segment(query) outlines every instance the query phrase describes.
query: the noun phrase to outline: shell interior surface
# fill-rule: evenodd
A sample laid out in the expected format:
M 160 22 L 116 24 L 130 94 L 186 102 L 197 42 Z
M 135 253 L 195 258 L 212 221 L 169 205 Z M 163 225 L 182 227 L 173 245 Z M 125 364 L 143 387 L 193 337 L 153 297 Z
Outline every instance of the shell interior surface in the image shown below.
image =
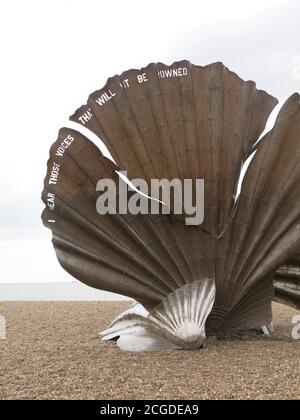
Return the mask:
M 109 79 L 103 88 L 91 94 L 86 105 L 82 106 L 69 118 L 98 137 L 108 149 L 114 162 L 105 157 L 97 146 L 79 130 L 63 127 L 51 148 L 42 196 L 45 206 L 42 217 L 44 225 L 52 230 L 54 250 L 62 267 L 77 279 L 93 287 L 131 297 L 139 303 L 139 314 L 134 309 L 122 316 L 103 336 L 107 339 L 115 328 L 123 330 L 118 342 L 121 348 L 155 349 L 178 348 L 200 348 L 204 339 L 204 332 L 209 335 L 241 327 L 258 327 L 270 325 L 272 320 L 271 304 L 273 299 L 300 308 L 300 143 L 300 107 L 298 94 L 292 95 L 283 106 L 272 130 L 258 142 L 268 118 L 278 101 L 267 93 L 257 89 L 254 82 L 243 80 L 219 62 L 203 67 L 181 60 L 169 66 L 153 63 L 140 70 L 131 70 Z M 99 198 L 98 180 L 108 179 L 118 185 L 116 200 L 128 185 L 117 174 L 126 170 L 128 180 L 143 179 L 148 187 L 153 179 L 204 180 L 204 222 L 198 226 L 186 225 L 186 213 L 177 214 L 171 201 L 169 214 L 130 214 L 119 211 L 101 215 L 96 211 Z M 255 154 L 243 179 L 240 195 L 236 195 L 242 165 L 255 149 Z M 128 191 L 128 202 L 133 195 Z

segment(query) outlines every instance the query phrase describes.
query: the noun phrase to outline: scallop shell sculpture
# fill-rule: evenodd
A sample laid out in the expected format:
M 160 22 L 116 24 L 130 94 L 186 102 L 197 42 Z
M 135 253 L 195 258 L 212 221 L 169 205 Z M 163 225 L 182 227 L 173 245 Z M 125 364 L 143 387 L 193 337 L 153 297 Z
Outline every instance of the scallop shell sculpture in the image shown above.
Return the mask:
M 114 161 L 107 159 L 93 142 L 77 130 L 63 127 L 51 149 L 42 196 L 45 206 L 42 217 L 44 224 L 52 230 L 55 251 L 62 267 L 76 278 L 92 287 L 128 296 L 139 303 L 120 315 L 100 336 L 105 340 L 118 338 L 118 346 L 125 350 L 198 349 L 205 345 L 207 337 L 242 327 L 262 327 L 272 323 L 271 303 L 274 299 L 300 309 L 300 108 L 298 93 L 291 96 L 281 110 L 273 129 L 259 140 L 271 112 L 278 100 L 257 88 L 254 82 L 244 81 L 219 62 L 202 68 L 182 60 L 172 65 L 152 64 L 140 70 L 131 70 L 108 80 L 104 88 L 91 94 L 86 105 L 78 109 L 70 119 L 96 134 L 106 145 Z M 176 215 L 171 204 L 170 214 L 113 214 L 99 215 L 95 207 L 99 194 L 96 187 L 99 180 L 108 179 L 119 184 L 119 171 L 126 171 L 129 180 L 140 178 L 150 184 L 152 179 L 204 179 L 204 222 L 198 226 L 185 224 L 184 215 Z M 243 180 L 241 192 L 237 198 L 237 188 L 243 163 L 255 151 L 254 156 Z

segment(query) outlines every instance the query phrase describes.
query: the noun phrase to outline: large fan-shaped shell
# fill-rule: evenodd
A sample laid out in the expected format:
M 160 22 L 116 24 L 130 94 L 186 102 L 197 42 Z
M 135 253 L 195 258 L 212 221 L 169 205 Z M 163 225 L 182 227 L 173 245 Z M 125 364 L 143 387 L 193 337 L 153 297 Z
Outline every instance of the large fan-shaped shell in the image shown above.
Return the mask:
M 78 279 L 94 287 L 132 297 L 152 312 L 178 290 L 207 278 L 212 279 L 216 286 L 216 297 L 213 309 L 206 324 L 208 333 L 241 326 L 255 326 L 268 325 L 272 320 L 271 303 L 274 296 L 273 282 L 275 275 L 276 295 L 283 268 L 290 265 L 300 248 L 299 222 L 300 218 L 300 197 L 299 190 L 300 168 L 300 122 L 299 95 L 293 95 L 282 108 L 274 129 L 261 140 L 245 177 L 239 199 L 235 202 L 236 189 L 242 164 L 251 152 L 265 126 L 267 118 L 277 101 L 265 92 L 257 90 L 253 82 L 245 82 L 219 63 L 204 67 L 196 66 L 184 61 L 169 66 L 154 63 L 139 71 L 131 70 L 109 80 L 104 88 L 92 94 L 86 105 L 78 109 L 71 119 L 89 128 L 103 140 L 115 160 L 115 164 L 103 157 L 99 149 L 84 136 L 73 129 L 63 128 L 51 149 L 43 196 L 46 207 L 42 220 L 53 231 L 53 242 L 59 261 L 65 269 Z M 119 183 L 116 170 L 127 170 L 129 179 L 144 178 L 148 183 L 154 178 L 204 179 L 205 191 L 205 206 L 204 223 L 200 227 L 184 225 L 184 215 L 119 214 L 99 215 L 96 210 L 97 191 L 96 186 L 99 179 L 107 178 Z M 293 280 L 296 292 L 289 292 L 288 302 L 299 303 L 299 283 Z M 286 291 L 290 281 L 285 274 L 284 281 Z

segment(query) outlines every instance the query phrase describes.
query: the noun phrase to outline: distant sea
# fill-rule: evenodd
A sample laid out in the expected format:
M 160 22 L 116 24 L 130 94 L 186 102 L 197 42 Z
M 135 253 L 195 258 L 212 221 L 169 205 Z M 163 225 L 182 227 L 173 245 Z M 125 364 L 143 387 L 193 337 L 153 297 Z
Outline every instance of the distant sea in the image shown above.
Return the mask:
M 0 283 L 0 301 L 84 301 L 123 300 L 130 300 L 129 298 L 119 295 L 94 289 L 79 282 L 76 281 L 72 282 L 33 283 Z

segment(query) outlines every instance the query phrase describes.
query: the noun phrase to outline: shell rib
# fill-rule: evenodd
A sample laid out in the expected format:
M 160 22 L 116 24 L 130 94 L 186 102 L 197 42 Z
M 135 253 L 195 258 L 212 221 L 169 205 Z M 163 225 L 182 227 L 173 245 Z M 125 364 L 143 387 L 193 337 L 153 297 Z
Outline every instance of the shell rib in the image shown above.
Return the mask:
M 184 286 L 171 294 L 151 313 L 146 316 L 141 315 L 136 312 L 137 308 L 135 307 L 125 312 L 120 316 L 116 318 L 108 329 L 100 333 L 100 337 L 104 340 L 110 340 L 119 337 L 117 342 L 119 347 L 123 350 L 134 351 L 148 351 L 172 349 L 199 349 L 205 344 L 206 340 L 205 324 L 214 304 L 216 290 L 214 280 L 205 279 Z

